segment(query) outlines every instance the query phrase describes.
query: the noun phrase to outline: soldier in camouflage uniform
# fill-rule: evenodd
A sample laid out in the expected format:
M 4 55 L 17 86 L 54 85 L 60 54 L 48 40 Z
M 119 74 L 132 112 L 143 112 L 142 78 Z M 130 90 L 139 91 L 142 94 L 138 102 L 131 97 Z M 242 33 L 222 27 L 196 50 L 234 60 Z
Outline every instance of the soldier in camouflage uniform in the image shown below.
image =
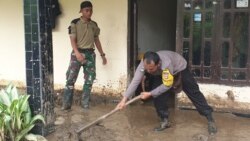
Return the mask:
M 84 77 L 85 81 L 84 83 L 81 104 L 83 108 L 88 109 L 89 107 L 89 103 L 90 95 L 93 83 L 96 77 L 96 70 L 95 61 L 96 55 L 94 51 L 95 45 L 102 58 L 104 66 L 107 62 L 99 38 L 100 29 L 97 25 L 97 23 L 91 20 L 92 10 L 92 4 L 88 1 L 83 1 L 80 6 L 80 13 L 82 13 L 81 17 L 73 20 L 68 28 L 70 37 L 71 45 L 73 50 L 71 56 L 70 63 L 66 75 L 66 84 L 64 92 L 62 110 L 67 110 L 71 109 L 73 98 L 74 85 L 77 79 L 80 68 L 83 67 Z

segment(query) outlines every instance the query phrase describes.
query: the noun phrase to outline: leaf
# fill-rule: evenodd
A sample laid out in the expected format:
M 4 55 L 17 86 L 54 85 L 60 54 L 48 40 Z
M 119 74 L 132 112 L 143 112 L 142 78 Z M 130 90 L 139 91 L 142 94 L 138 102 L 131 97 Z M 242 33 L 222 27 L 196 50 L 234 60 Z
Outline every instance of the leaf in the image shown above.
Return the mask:
M 6 112 L 5 111 L 7 108 L 8 107 L 4 104 L 0 102 L 0 113 Z
M 27 95 L 23 95 L 20 101 L 20 109 L 19 110 L 23 112 L 25 111 L 25 113 L 28 109 L 28 98 L 31 96 Z
M 29 97 L 30 96 L 24 95 L 22 96 L 18 99 L 18 102 L 16 108 L 16 128 L 20 130 L 22 128 L 20 127 L 24 127 L 27 125 L 25 125 L 26 123 L 24 122 L 25 114 L 28 110 L 28 101 L 27 101 Z
M 0 92 L 0 99 L 1 103 L 6 104 L 4 105 L 10 106 L 11 102 L 7 93 L 2 89 Z
M 16 87 L 14 86 L 10 92 L 11 101 L 15 100 L 19 98 L 19 95 Z
M 0 113 L 0 119 L 1 117 L 0 124 L 0 131 L 3 130 L 4 130 L 4 126 L 5 126 L 3 118 L 4 118 L 2 113 Z
M 20 141 L 32 128 L 36 125 L 34 124 L 30 124 L 29 126 L 22 130 L 18 133 L 15 139 L 15 141 Z
M 35 115 L 31 120 L 30 124 L 34 124 L 35 121 L 40 120 L 44 123 L 42 124 L 45 124 L 45 121 L 43 116 L 41 115 Z
M 17 121 L 19 117 L 17 116 L 18 112 L 17 108 L 16 107 L 18 104 L 18 100 L 14 100 L 14 102 L 13 100 L 10 106 L 8 109 L 8 113 L 11 117 L 12 118 L 11 127 L 13 130 L 17 128 L 18 129 L 19 129 L 17 124 L 19 123 Z
M 9 136 L 12 141 L 18 141 L 22 140 L 27 133 L 35 126 L 35 122 L 38 120 L 42 121 L 45 125 L 45 121 L 43 116 L 41 115 L 36 115 L 33 117 L 31 116 L 31 112 L 28 100 L 30 96 L 28 95 L 20 95 L 19 97 L 16 87 L 11 84 L 9 84 L 5 90 L 1 90 L 0 93 L 0 134 L 1 136 L 1 131 L 4 131 L 5 134 Z M 1 137 L 0 135 L 0 139 L 1 141 Z
M 28 105 L 27 111 L 24 116 L 24 124 L 26 125 L 30 123 L 31 121 L 31 111 L 29 106 Z
M 18 116 L 21 117 L 22 117 L 22 124 L 24 124 L 19 126 L 27 127 L 25 126 L 30 123 L 31 116 L 31 112 L 28 104 L 28 100 L 29 96 L 28 95 L 24 95 L 22 96 L 21 97 L 19 103 Z
M 13 113 L 17 112 L 16 108 L 18 104 L 18 100 L 13 100 L 15 101 L 12 101 L 11 105 L 9 107 L 9 111 L 12 116 L 13 114 Z
M 12 141 L 14 141 L 15 137 L 13 129 L 12 129 L 10 124 L 11 122 L 11 117 L 9 115 L 5 115 L 4 118 L 4 122 L 6 126 L 5 126 L 8 131 L 9 135 L 10 133 L 10 139 L 11 137 Z
M 9 83 L 5 89 L 7 93 L 10 93 L 12 89 L 13 85 L 12 83 Z
M 5 141 L 4 134 L 4 130 L 0 130 L 0 141 Z
M 9 84 L 8 85 L 5 90 L 8 95 L 11 102 L 14 100 L 18 99 L 19 97 L 19 96 L 16 86 L 15 86 L 11 83 Z
M 5 110 L 7 107 L 7 106 L 1 103 L 0 104 L 0 129 L 4 131 L 5 126 L 4 122 Z

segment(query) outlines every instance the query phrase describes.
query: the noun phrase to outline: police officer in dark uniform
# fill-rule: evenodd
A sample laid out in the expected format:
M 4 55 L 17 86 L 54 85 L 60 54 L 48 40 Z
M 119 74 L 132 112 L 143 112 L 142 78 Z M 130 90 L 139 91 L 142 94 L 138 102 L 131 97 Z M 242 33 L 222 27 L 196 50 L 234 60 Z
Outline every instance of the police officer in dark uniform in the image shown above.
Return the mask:
M 124 92 L 123 98 L 118 104 L 116 108 L 122 109 L 125 105 L 126 101 L 131 97 L 140 83 L 146 73 L 150 74 L 150 82 L 152 90 L 150 91 L 140 93 L 142 100 L 148 99 L 149 97 L 153 97 L 154 104 L 157 114 L 160 118 L 161 122 L 159 127 L 155 128 L 155 131 L 161 131 L 171 126 L 170 125 L 168 119 L 169 116 L 167 104 L 167 98 L 170 93 L 170 89 L 179 90 L 183 90 L 192 102 L 200 114 L 206 117 L 208 121 L 208 132 L 211 134 L 216 134 L 217 130 L 212 114 L 213 110 L 208 104 L 204 96 L 199 89 L 198 85 L 194 78 L 188 69 L 186 60 L 179 54 L 175 52 L 169 51 L 160 51 L 156 52 L 146 52 L 143 57 L 143 59 L 137 68 L 134 77 L 125 93 Z

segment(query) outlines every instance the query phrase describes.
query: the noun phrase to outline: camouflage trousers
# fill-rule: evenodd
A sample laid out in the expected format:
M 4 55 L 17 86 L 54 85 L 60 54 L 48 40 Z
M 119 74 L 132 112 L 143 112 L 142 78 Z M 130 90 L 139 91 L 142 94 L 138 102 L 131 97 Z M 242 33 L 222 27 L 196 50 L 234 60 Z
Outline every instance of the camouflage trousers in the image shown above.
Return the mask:
M 73 98 L 74 85 L 76 81 L 81 67 L 83 67 L 84 79 L 85 81 L 83 87 L 82 98 L 81 103 L 82 107 L 88 107 L 89 105 L 90 95 L 93 83 L 96 77 L 96 69 L 95 60 L 96 56 L 94 50 L 79 50 L 80 53 L 84 56 L 85 56 L 85 60 L 86 60 L 84 64 L 80 63 L 77 59 L 73 51 L 72 50 L 70 62 L 68 69 L 66 73 L 66 85 L 64 91 L 63 102 L 63 106 L 69 108 L 70 108 L 72 104 Z

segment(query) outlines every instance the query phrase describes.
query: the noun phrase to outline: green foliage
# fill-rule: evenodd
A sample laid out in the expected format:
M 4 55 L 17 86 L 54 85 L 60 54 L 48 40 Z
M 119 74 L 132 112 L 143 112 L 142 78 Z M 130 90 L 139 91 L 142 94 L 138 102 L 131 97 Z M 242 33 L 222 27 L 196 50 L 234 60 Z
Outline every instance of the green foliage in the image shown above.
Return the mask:
M 30 130 L 35 126 L 35 122 L 38 120 L 42 121 L 45 125 L 44 117 L 41 115 L 36 115 L 33 117 L 31 116 L 31 112 L 28 101 L 29 95 L 19 95 L 17 90 L 16 87 L 11 84 L 6 87 L 6 88 L 1 90 L 0 93 L 0 141 L 10 140 L 13 141 L 18 141 L 23 140 Z

